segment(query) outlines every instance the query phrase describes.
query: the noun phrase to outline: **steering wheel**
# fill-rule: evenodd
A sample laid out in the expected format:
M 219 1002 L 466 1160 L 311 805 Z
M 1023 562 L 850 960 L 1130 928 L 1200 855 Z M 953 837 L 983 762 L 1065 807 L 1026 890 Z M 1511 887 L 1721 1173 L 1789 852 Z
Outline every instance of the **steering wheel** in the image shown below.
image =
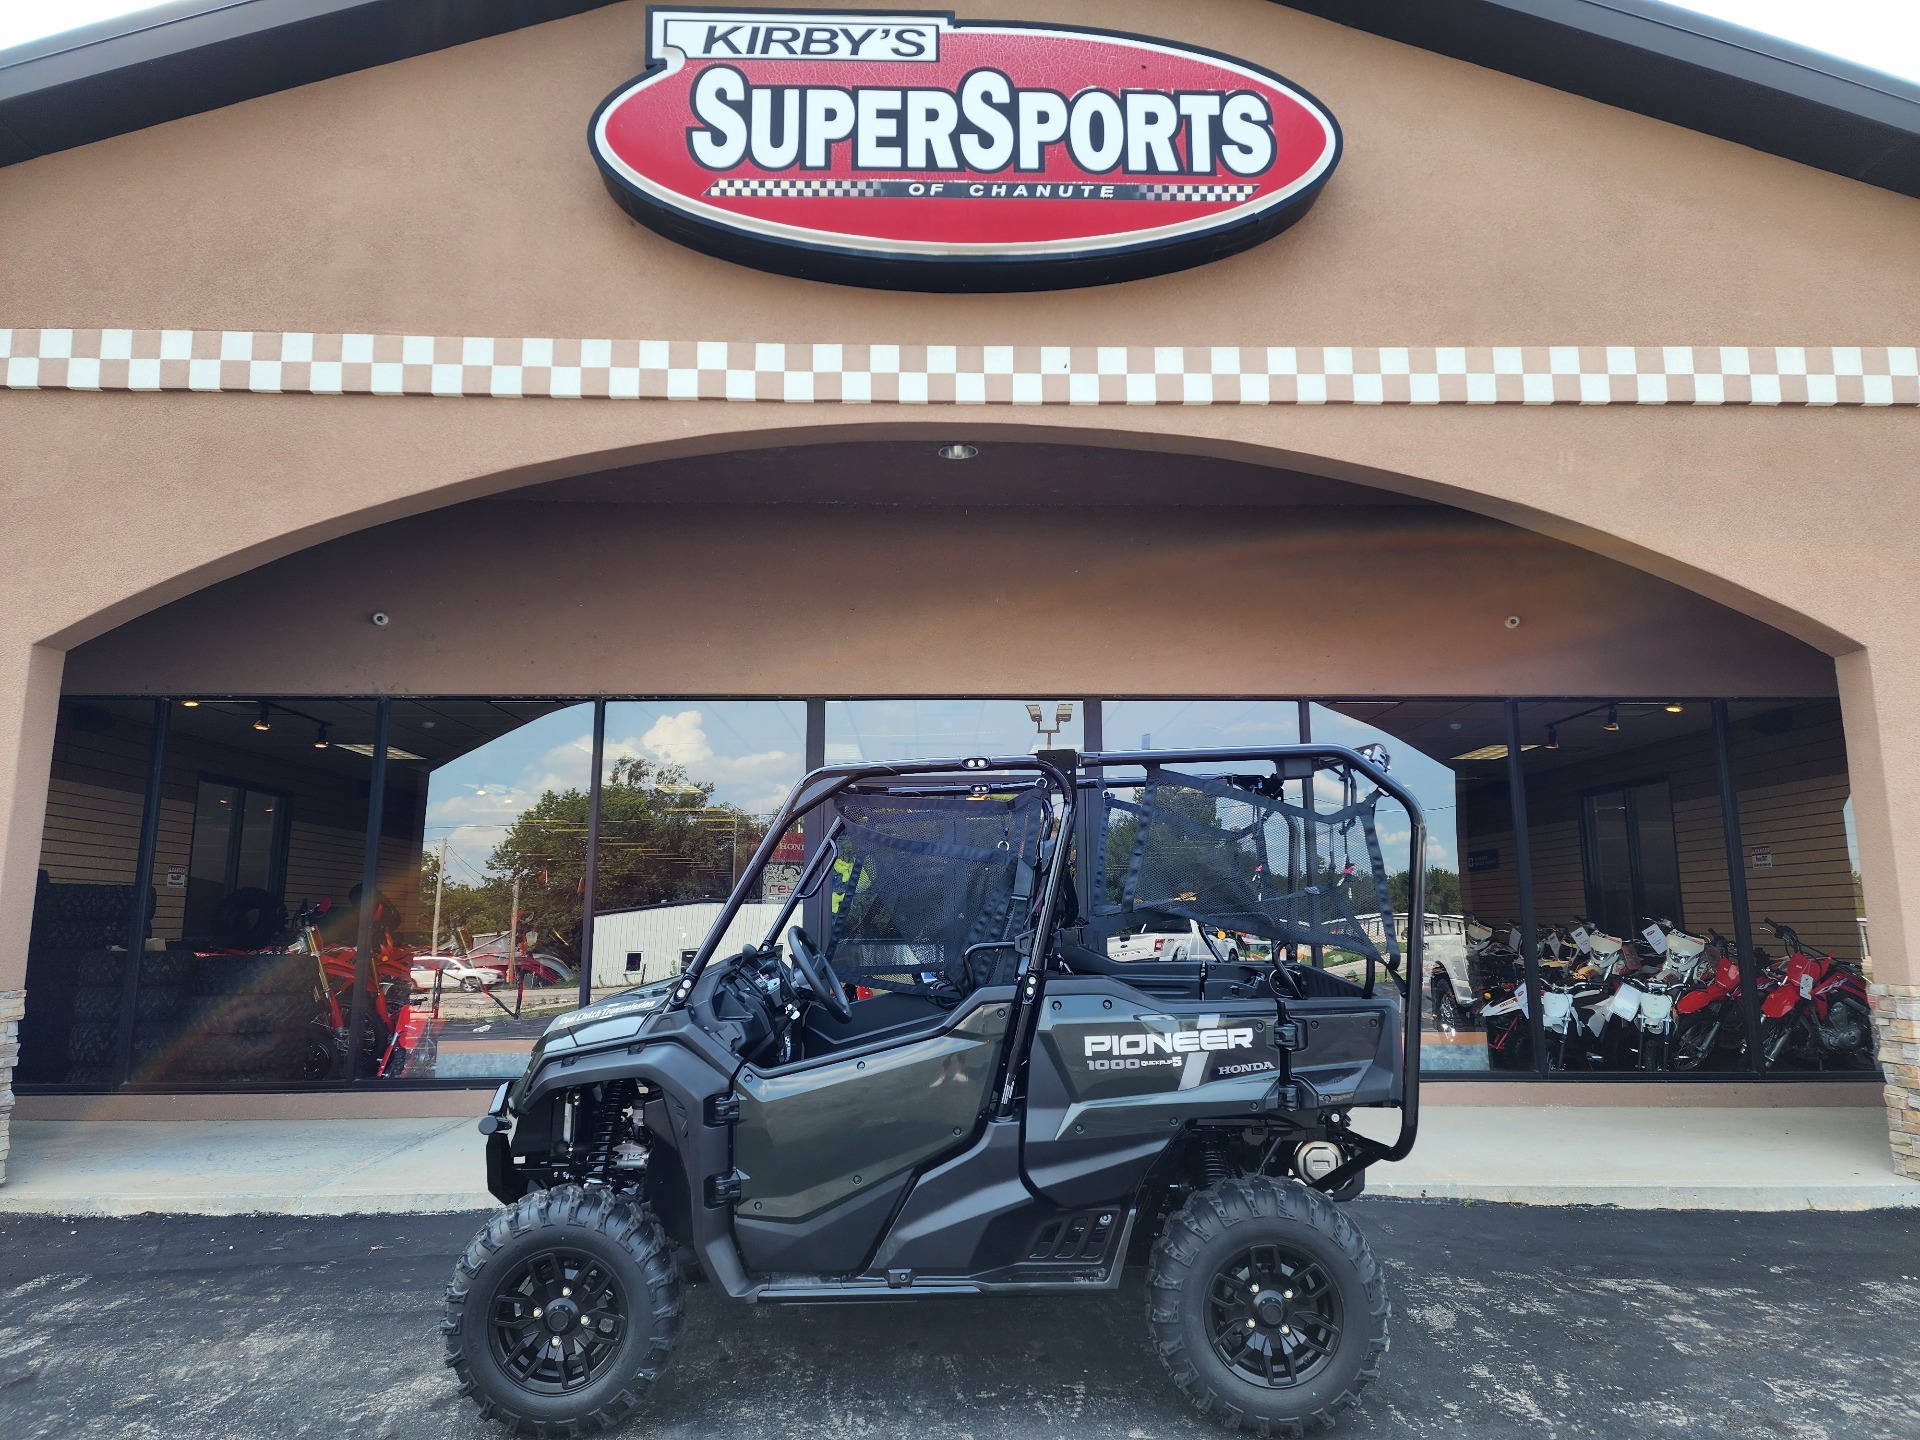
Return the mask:
M 807 983 L 816 1000 L 823 1005 L 836 1020 L 847 1022 L 852 1018 L 851 1009 L 840 983 L 829 962 L 819 951 L 803 928 L 795 926 L 789 930 L 787 938 L 789 954 L 795 967 Z

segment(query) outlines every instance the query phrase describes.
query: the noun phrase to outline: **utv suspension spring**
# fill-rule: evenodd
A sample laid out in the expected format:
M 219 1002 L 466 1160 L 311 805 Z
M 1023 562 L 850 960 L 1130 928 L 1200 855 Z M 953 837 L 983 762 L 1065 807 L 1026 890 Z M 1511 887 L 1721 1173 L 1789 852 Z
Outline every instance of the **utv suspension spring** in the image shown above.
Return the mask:
M 585 1108 L 582 1142 L 587 1172 L 596 1175 L 605 1175 L 614 1165 L 616 1148 L 625 1139 L 623 1118 L 637 1097 L 637 1085 L 632 1079 L 611 1082 L 605 1086 L 599 1098 Z
M 1203 1149 L 1202 1158 L 1206 1186 L 1210 1188 L 1228 1179 L 1231 1173 L 1229 1162 L 1223 1145 L 1209 1144 Z

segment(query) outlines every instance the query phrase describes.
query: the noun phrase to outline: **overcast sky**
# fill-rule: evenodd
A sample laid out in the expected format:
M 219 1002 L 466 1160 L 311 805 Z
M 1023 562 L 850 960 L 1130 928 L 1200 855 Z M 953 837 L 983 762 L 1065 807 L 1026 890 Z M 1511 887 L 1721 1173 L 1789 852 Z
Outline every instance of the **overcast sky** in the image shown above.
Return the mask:
M 1920 0 L 1676 0 L 1679 7 L 1758 30 L 1920 82 Z M 0 0 L 0 49 L 110 17 L 148 8 L 131 0 Z

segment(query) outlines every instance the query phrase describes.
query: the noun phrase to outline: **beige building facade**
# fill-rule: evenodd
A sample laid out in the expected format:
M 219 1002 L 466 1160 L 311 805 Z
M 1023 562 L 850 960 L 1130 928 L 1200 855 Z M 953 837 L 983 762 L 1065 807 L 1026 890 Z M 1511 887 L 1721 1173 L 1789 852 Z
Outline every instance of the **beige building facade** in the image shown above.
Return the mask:
M 1312 214 L 1277 238 L 1214 264 L 1119 285 L 1033 294 L 918 294 L 825 285 L 731 265 L 636 226 L 608 199 L 583 143 L 593 106 L 641 67 L 644 7 L 617 3 L 39 155 L 0 172 L 0 492 L 11 561 L 0 576 L 0 1017 L 34 1008 L 35 903 L 53 887 L 133 880 L 147 826 L 152 945 L 187 940 L 197 784 L 289 798 L 285 898 L 346 891 L 363 869 L 365 794 L 347 770 L 250 772 L 208 728 L 215 698 L 272 713 L 276 736 L 431 697 L 911 700 L 916 697 L 1310 700 L 1456 767 L 1463 908 L 1514 916 L 1525 863 L 1539 926 L 1590 910 L 1604 797 L 1656 778 L 1665 786 L 1690 929 L 1737 927 L 1724 799 L 1735 796 L 1746 906 L 1871 969 L 1884 1090 L 1860 1074 L 1795 1076 L 1886 1102 L 1895 1164 L 1920 1177 L 1920 418 L 1920 199 L 1262 0 L 1047 0 L 1022 17 L 1163 36 L 1269 67 L 1314 92 L 1340 120 L 1346 153 Z M 416 900 L 427 790 L 390 780 L 372 864 Z M 192 1067 L 155 1070 L 112 1103 L 256 1114 Z M 1610 707 L 1641 726 L 1642 749 L 1555 773 L 1547 725 L 1605 744 Z M 49 1115 L 128 1076 L 21 1085 Z M 165 771 L 147 777 L 155 707 L 181 701 Z M 1528 840 L 1517 857 L 1509 759 L 1524 760 Z

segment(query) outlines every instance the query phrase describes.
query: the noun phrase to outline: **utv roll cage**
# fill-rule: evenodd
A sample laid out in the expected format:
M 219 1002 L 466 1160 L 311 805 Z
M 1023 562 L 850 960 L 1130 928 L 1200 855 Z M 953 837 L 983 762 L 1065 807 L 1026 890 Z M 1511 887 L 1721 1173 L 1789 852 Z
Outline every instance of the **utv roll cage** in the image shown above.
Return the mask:
M 1078 752 L 1063 748 L 1026 755 L 823 766 L 807 774 L 778 811 L 667 1002 L 671 1009 L 683 1008 L 742 907 L 757 894 L 761 876 L 783 838 L 801 817 L 844 795 L 866 793 L 983 797 L 1043 785 L 1058 799 L 1051 843 L 1042 851 L 1045 875 L 1034 927 L 1016 941 L 995 941 L 990 948 L 1013 949 L 1017 956 L 1015 1010 L 991 1111 L 1000 1120 L 1014 1114 L 1019 1062 L 1031 1043 L 1056 936 L 1063 927 L 1061 902 L 1072 852 L 1082 856 L 1081 888 L 1093 895 L 1106 818 L 1082 791 L 1097 797 L 1117 786 L 1132 788 L 1172 775 L 1169 765 L 1272 765 L 1271 777 L 1228 776 L 1227 781 L 1256 780 L 1248 795 L 1265 797 L 1268 810 L 1321 822 L 1314 782 L 1324 772 L 1369 783 L 1381 795 L 1403 806 L 1410 823 L 1407 914 L 1424 915 L 1426 826 L 1418 801 L 1371 758 L 1344 746 L 1312 744 L 1274 747 Z M 1402 1159 L 1414 1146 L 1418 1123 L 1421 1009 L 1416 991 L 1423 967 L 1423 924 L 1409 923 L 1400 970 L 1386 965 L 1401 995 L 1403 1035 L 1397 1102 L 1401 1117 L 1397 1139 L 1387 1145 L 1350 1130 L 1345 1133 L 1353 1158 L 1313 1184 L 1330 1193 L 1375 1162 Z M 777 923 L 782 925 L 820 882 L 837 825 L 807 836 L 807 868 Z M 1381 921 L 1389 957 L 1397 953 L 1393 906 L 1378 883 Z M 1375 882 L 1385 880 L 1379 848 L 1369 827 L 1366 839 Z M 1376 986 L 1376 955 L 1368 951 L 1362 996 L 1372 1000 Z M 1115 928 L 1110 917 L 1084 925 L 1097 938 Z M 1301 784 L 1300 806 L 1280 798 L 1289 781 Z M 1110 771 L 1143 771 L 1143 780 L 1112 781 Z M 1317 901 L 1325 889 L 1316 883 L 1302 890 Z M 1308 872 L 1288 879 L 1318 880 L 1309 863 Z M 1281 964 L 1276 942 L 1272 964 Z

